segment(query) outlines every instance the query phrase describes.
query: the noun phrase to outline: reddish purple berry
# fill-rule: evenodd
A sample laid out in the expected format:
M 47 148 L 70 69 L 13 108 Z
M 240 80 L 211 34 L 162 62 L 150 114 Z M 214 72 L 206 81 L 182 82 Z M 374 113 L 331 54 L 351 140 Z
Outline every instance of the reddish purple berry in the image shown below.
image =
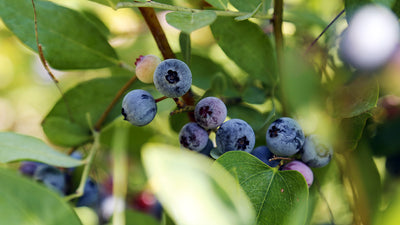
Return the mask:
M 307 165 L 300 161 L 294 160 L 296 161 L 292 161 L 287 164 L 283 166 L 282 170 L 295 170 L 301 173 L 305 179 L 309 187 L 312 185 L 313 181 L 313 173 L 312 171 Z
M 225 121 L 227 114 L 227 109 L 224 103 L 219 98 L 213 97 L 206 97 L 198 102 L 195 108 L 195 119 L 198 124 L 206 129 L 214 129 L 218 127 Z
M 191 122 L 185 125 L 181 130 L 179 136 L 180 144 L 185 148 L 196 151 L 200 151 L 205 148 L 208 142 L 209 137 L 207 131 L 205 130 L 200 126 L 197 123 Z

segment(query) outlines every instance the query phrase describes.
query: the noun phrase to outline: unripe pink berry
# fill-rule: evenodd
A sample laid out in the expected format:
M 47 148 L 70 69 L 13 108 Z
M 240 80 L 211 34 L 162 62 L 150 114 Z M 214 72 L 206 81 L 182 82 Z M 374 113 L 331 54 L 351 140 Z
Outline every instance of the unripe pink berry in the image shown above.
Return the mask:
M 162 60 L 158 57 L 154 55 L 148 55 L 144 56 L 140 55 L 136 60 L 135 64 L 136 68 L 135 70 L 137 78 L 144 83 L 153 83 L 153 75 L 156 68 L 161 61 Z
M 301 173 L 305 179 L 309 187 L 312 185 L 313 181 L 313 173 L 312 171 L 307 165 L 300 161 L 296 160 L 294 161 L 292 161 L 283 166 L 282 170 L 295 170 Z

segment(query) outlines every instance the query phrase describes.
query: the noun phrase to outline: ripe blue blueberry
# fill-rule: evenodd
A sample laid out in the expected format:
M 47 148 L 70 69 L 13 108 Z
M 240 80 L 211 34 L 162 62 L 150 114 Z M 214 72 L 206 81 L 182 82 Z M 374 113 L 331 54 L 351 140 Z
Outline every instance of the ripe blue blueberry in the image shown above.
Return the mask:
M 27 176 L 32 177 L 39 166 L 44 165 L 43 163 L 31 161 L 25 161 L 20 164 L 19 171 L 23 174 Z
M 179 140 L 182 147 L 187 148 L 191 150 L 198 151 L 200 151 L 205 148 L 208 142 L 208 134 L 206 130 L 205 130 L 195 122 L 189 122 L 183 126 L 179 134 Z
M 319 136 L 315 135 L 311 135 L 306 137 L 305 142 L 303 148 L 301 152 L 302 156 L 301 160 L 309 166 L 311 167 L 315 167 L 317 168 L 322 167 L 328 164 L 332 158 L 333 150 L 332 146 L 327 143 L 323 142 Z
M 271 167 L 275 167 L 279 165 L 280 161 L 278 160 L 269 161 L 272 157 L 273 159 L 273 153 L 271 153 L 267 146 L 259 146 L 257 147 L 250 153 L 265 163 L 269 166 Z
M 178 97 L 182 96 L 190 89 L 192 82 L 192 75 L 190 70 L 188 66 L 182 61 L 175 59 L 168 59 L 161 62 L 157 67 L 154 73 L 153 81 L 156 88 L 160 93 L 168 97 Z
M 127 94 L 125 96 L 122 103 L 122 114 L 125 120 L 129 121 L 132 124 L 136 126 L 142 126 L 146 125 L 151 122 L 154 118 L 157 112 L 157 106 L 153 97 L 150 93 L 144 90 L 140 89 L 136 89 L 131 91 Z
M 291 156 L 297 153 L 303 146 L 305 139 L 304 134 L 299 124 L 294 120 L 285 116 L 274 121 L 269 127 L 266 134 L 266 139 L 267 145 L 271 152 L 276 155 L 281 156 Z
M 287 164 L 283 166 L 282 170 L 295 170 L 301 173 L 305 179 L 309 187 L 312 185 L 313 181 L 313 173 L 312 171 L 307 165 L 300 161 L 294 160 L 296 161 L 292 161 Z
M 208 141 L 205 147 L 201 150 L 198 152 L 209 157 L 212 157 L 210 156 L 211 150 L 214 148 L 214 144 L 213 143 L 209 138 Z
M 38 181 L 42 183 L 47 187 L 57 192 L 62 195 L 64 195 L 66 188 L 66 181 L 64 173 L 61 172 L 58 168 L 48 165 L 43 164 L 37 168 L 33 176 L 34 180 Z
M 78 200 L 76 204 L 77 207 L 85 206 L 90 207 L 94 207 L 98 205 L 99 203 L 100 198 L 99 189 L 97 183 L 89 177 L 86 181 L 84 188 L 84 191 L 82 196 L 78 198 Z
M 216 139 L 217 147 L 222 154 L 228 151 L 239 150 L 250 152 L 252 151 L 255 144 L 255 134 L 253 130 L 249 124 L 244 121 L 240 119 L 230 119 L 222 124 L 219 128 L 216 133 Z
M 195 108 L 194 113 L 195 119 L 198 124 L 206 129 L 214 129 L 221 125 L 225 120 L 227 115 L 227 109 L 223 101 L 218 98 L 214 97 L 206 97 L 198 102 Z

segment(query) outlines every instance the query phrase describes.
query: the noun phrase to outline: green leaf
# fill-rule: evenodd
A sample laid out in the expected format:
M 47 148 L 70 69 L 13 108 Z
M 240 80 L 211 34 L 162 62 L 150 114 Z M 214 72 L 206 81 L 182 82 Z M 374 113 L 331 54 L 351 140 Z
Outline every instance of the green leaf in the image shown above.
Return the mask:
M 372 109 L 376 106 L 378 100 L 379 94 L 379 87 L 376 78 L 365 76 L 358 77 L 349 84 L 337 89 L 332 99 L 333 112 L 335 117 L 344 118 L 349 118 L 357 116 Z
M 113 48 L 109 44 L 107 40 L 99 30 L 95 24 L 87 20 L 86 17 L 73 10 L 60 6 L 48 1 L 43 1 L 35 0 L 37 16 L 38 36 L 45 58 L 52 67 L 58 69 L 85 69 L 106 67 L 116 65 L 119 63 L 117 56 Z M 0 0 L 0 8 L 8 10 L 0 10 L 0 16 L 8 28 L 25 44 L 33 50 L 37 51 L 37 46 L 35 37 L 33 8 L 31 0 L 20 0 L 14 1 Z
M 255 132 L 260 129 L 263 125 L 265 120 L 266 119 L 264 115 L 255 109 L 247 105 L 243 104 L 232 104 L 234 105 L 229 105 L 227 106 L 228 116 L 231 118 L 236 118 L 244 120 L 252 127 Z
M 190 34 L 187 34 L 183 32 L 180 32 L 179 38 L 179 42 L 183 58 L 185 63 L 190 67 L 191 63 L 191 43 Z
M 303 56 L 297 53 L 286 51 L 284 64 L 291 66 L 286 66 L 283 70 L 282 76 L 281 87 L 285 105 L 291 112 L 296 112 L 300 109 L 306 107 L 306 109 L 309 109 L 310 105 L 318 105 L 323 98 L 324 91 L 321 87 L 320 77 L 318 75 L 314 70 L 312 66 L 302 59 Z
M 206 0 L 206 2 L 207 2 L 213 6 L 218 9 L 226 10 L 227 8 L 228 0 Z
M 237 21 L 241 21 L 246 20 L 254 16 L 260 9 L 263 5 L 262 1 L 252 12 L 248 14 L 243 16 L 235 17 L 236 22 Z
M 298 171 L 280 171 L 276 168 L 271 168 L 261 161 L 248 153 L 241 151 L 232 151 L 224 154 L 215 161 L 220 164 L 228 170 L 238 181 L 249 197 L 256 211 L 258 224 L 287 224 L 293 215 L 296 215 L 297 223 L 304 224 L 306 217 L 306 212 L 308 197 L 308 187 L 304 178 Z
M 47 145 L 41 140 L 34 137 L 8 132 L 0 132 L 0 162 L 5 163 L 17 161 L 21 161 L 25 160 L 42 162 L 48 164 L 55 166 L 64 167 L 75 167 L 83 164 L 83 162 L 70 157 L 62 153 L 55 150 Z
M 400 117 L 386 122 L 381 124 L 378 124 L 374 130 L 372 131 L 373 133 L 372 137 L 367 137 L 370 144 L 371 148 L 375 155 L 380 156 L 386 156 L 391 157 L 400 154 L 400 138 L 397 137 L 400 132 Z
M 175 12 L 171 12 L 166 15 L 166 21 L 172 26 L 188 34 L 189 34 L 195 30 L 196 30 L 209 25 L 213 23 L 217 17 L 217 15 L 212 11 L 203 11 L 194 13 L 190 12 L 182 12 L 179 11 Z
M 260 104 L 264 103 L 267 97 L 267 95 L 266 90 L 258 85 L 251 83 L 246 87 L 242 95 L 243 101 L 253 104 Z
M 245 71 L 252 77 L 261 80 L 272 87 L 276 80 L 276 61 L 272 45 L 268 37 L 263 32 L 259 26 L 249 21 L 242 21 L 238 22 L 231 18 L 219 17 L 211 26 L 212 32 L 217 42 L 226 55 Z
M 89 1 L 97 2 L 97 3 L 112 7 L 112 8 L 116 9 L 116 6 L 118 2 L 119 4 L 120 0 L 91 0 Z M 147 0 L 141 0 L 138 2 L 142 2 Z
M 367 112 L 352 118 L 346 118 L 342 120 L 338 129 L 338 136 L 340 137 L 339 140 L 341 140 L 339 144 L 342 145 L 336 150 L 339 151 L 341 149 L 345 151 L 357 149 L 356 148 L 362 136 L 365 125 L 366 125 L 367 119 L 371 117 L 371 113 Z
M 125 210 L 126 224 L 127 225 L 160 225 L 160 223 L 152 216 L 147 213 L 131 210 L 127 210 L 126 212 Z
M 262 0 L 245 0 L 247 1 L 239 0 L 229 0 L 229 1 L 234 7 L 240 11 L 245 12 L 251 12 L 258 7 Z
M 344 0 L 344 4 L 346 13 L 346 17 L 347 21 L 350 21 L 352 16 L 353 16 L 354 12 L 360 7 L 366 4 L 372 3 L 374 1 L 372 0 Z
M 210 59 L 209 57 L 205 57 L 198 55 L 191 55 L 191 61 L 190 68 L 192 72 L 193 79 L 192 84 L 196 86 L 205 90 L 209 88 L 210 88 L 213 77 L 220 73 L 226 74 L 226 73 L 221 65 L 217 64 L 211 60 Z M 183 54 L 178 52 L 177 57 L 183 59 Z
M 60 99 L 45 118 L 42 124 L 45 133 L 49 139 L 51 141 L 55 144 L 68 147 L 79 146 L 91 140 L 91 131 L 89 124 L 94 125 L 111 102 L 116 94 L 123 85 L 128 81 L 129 77 L 111 77 L 107 78 L 99 78 L 90 80 L 79 84 L 65 93 L 63 98 Z M 105 121 L 103 126 L 105 126 L 119 116 L 120 116 L 122 99 L 120 99 L 111 111 Z M 90 123 L 88 120 L 88 115 L 90 118 Z
M 0 180 L 4 181 L 0 187 L 0 216 L 2 224 L 13 225 L 29 224 L 32 225 L 81 225 L 80 220 L 70 206 L 55 192 L 16 173 L 0 168 Z
M 146 170 L 151 185 L 167 213 L 174 219 L 177 224 L 217 224 L 219 225 L 254 224 L 255 215 L 253 209 L 249 200 L 243 191 L 231 175 L 219 165 L 212 167 L 212 160 L 195 152 L 188 151 L 163 145 L 148 145 L 144 150 L 142 154 L 144 166 Z

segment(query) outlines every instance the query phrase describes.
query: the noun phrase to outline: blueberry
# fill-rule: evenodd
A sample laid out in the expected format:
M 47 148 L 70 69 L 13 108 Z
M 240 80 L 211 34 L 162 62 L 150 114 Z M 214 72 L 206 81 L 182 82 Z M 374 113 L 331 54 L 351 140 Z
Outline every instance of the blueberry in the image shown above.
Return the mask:
M 192 75 L 190 70 L 188 66 L 183 62 L 179 60 L 175 59 L 168 59 L 161 62 L 157 67 L 154 73 L 154 78 L 153 76 L 155 86 L 158 91 L 162 94 L 168 97 L 178 97 L 182 96 L 190 89 L 192 82 Z
M 179 140 L 182 147 L 187 148 L 191 150 L 198 151 L 200 151 L 206 147 L 209 137 L 208 139 L 208 134 L 206 130 L 205 130 L 195 122 L 189 122 L 183 126 L 179 134 Z
M 48 165 L 43 164 L 37 168 L 33 176 L 34 179 L 42 183 L 47 187 L 57 192 L 62 195 L 64 195 L 66 188 L 66 181 L 64 173 L 61 172 L 58 168 Z
M 23 174 L 31 177 L 31 175 L 32 177 L 39 166 L 44 165 L 43 163 L 31 161 L 25 161 L 20 164 L 19 171 Z
M 332 146 L 322 141 L 319 136 L 315 135 L 311 135 L 307 137 L 306 136 L 305 142 L 303 148 L 301 152 L 302 156 L 301 160 L 309 166 L 311 167 L 315 167 L 317 168 L 322 167 L 328 164 L 332 158 L 333 150 Z
M 305 139 L 303 132 L 299 124 L 294 120 L 285 116 L 274 121 L 269 127 L 266 134 L 266 139 L 267 145 L 271 152 L 276 155 L 281 156 L 291 156 L 297 153 L 303 146 Z
M 211 150 L 214 148 L 214 144 L 213 143 L 209 138 L 208 141 L 205 147 L 201 150 L 198 152 L 209 157 L 212 157 L 210 156 Z
M 283 166 L 282 170 L 295 170 L 301 173 L 305 179 L 309 187 L 312 185 L 313 181 L 313 173 L 312 171 L 307 165 L 300 161 L 294 160 L 296 161 L 292 161 Z
M 223 101 L 222 102 L 219 98 L 213 97 L 206 97 L 198 102 L 195 108 L 194 114 L 195 118 L 195 119 L 198 124 L 206 129 L 214 129 L 221 125 L 225 120 L 227 115 L 227 109 Z
M 99 193 L 99 189 L 97 183 L 89 177 L 86 181 L 84 188 L 84 191 L 82 196 L 78 198 L 78 200 L 76 204 L 77 207 L 85 206 L 90 207 L 96 207 L 99 203 L 100 197 Z
M 244 121 L 240 119 L 230 119 L 222 124 L 216 133 L 216 139 L 217 147 L 222 154 L 228 151 L 239 150 L 245 151 L 247 152 L 251 152 L 255 144 L 255 135 L 253 130 L 249 124 Z
M 135 71 L 137 78 L 144 83 L 153 83 L 153 78 L 154 72 L 157 66 L 161 63 L 161 59 L 158 57 L 154 55 L 148 55 L 144 56 L 140 55 L 136 60 L 135 65 L 136 66 Z
M 151 122 L 154 118 L 157 112 L 157 106 L 153 97 L 150 93 L 144 90 L 140 89 L 136 89 L 131 91 L 127 94 L 125 96 L 122 103 L 122 114 L 125 120 L 129 121 L 132 124 L 136 126 L 142 126 L 146 125 Z
M 265 163 L 269 166 L 271 167 L 275 167 L 279 165 L 280 161 L 278 160 L 269 161 L 272 157 L 273 159 L 273 153 L 271 153 L 267 146 L 261 146 L 257 147 L 250 153 Z
M 400 37 L 400 30 L 397 16 L 393 13 L 391 9 L 375 4 L 369 4 L 362 7 L 356 11 L 350 20 L 348 28 L 343 33 L 339 48 L 340 55 L 344 60 L 356 68 L 362 70 L 377 70 L 388 62 L 397 48 Z

